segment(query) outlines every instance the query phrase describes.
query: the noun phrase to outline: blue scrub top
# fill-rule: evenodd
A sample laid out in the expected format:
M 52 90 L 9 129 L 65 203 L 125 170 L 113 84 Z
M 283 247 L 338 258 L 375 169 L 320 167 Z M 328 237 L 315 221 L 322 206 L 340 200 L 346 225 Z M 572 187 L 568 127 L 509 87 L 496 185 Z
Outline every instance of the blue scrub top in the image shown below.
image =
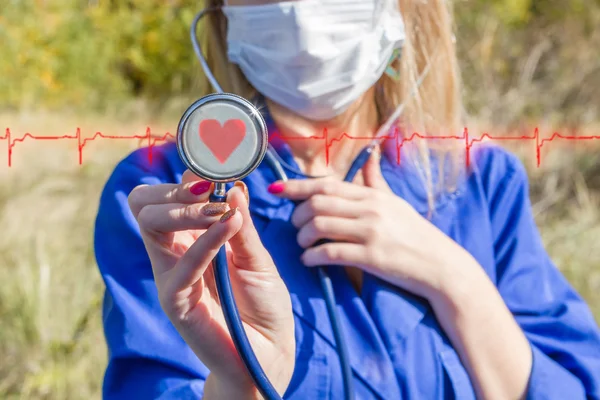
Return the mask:
M 516 157 L 499 148 L 482 146 L 472 154 L 470 171 L 461 181 L 457 191 L 439 197 L 431 220 L 435 225 L 472 254 L 493 281 L 531 343 L 533 362 L 528 399 L 600 399 L 600 332 L 588 307 L 551 261 L 544 248 L 532 215 L 526 171 Z M 147 149 L 138 149 L 118 164 L 102 192 L 95 228 L 95 254 L 106 288 L 103 310 L 103 321 L 109 356 L 103 387 L 104 399 L 189 399 L 202 397 L 204 380 L 210 373 L 181 338 L 160 307 L 151 267 L 137 224 L 129 209 L 127 196 L 139 184 L 179 183 L 185 169 L 173 143 L 153 148 L 152 164 Z M 366 273 L 359 296 L 342 270 L 330 268 L 341 320 L 348 343 L 357 399 L 475 399 L 474 391 L 467 372 L 426 301 Z M 264 161 L 245 181 L 249 188 L 251 213 L 258 231 L 290 292 L 295 319 L 296 363 L 293 377 L 285 395 L 285 399 L 343 399 L 342 375 L 330 322 L 315 271 L 302 265 L 299 257 L 302 250 L 295 241 L 297 231 L 289 221 L 294 206 L 291 202 L 267 193 L 267 186 L 276 178 Z M 383 156 L 381 163 L 383 175 L 394 192 L 425 216 L 428 212 L 426 193 L 416 171 L 406 161 L 399 164 Z M 295 165 L 288 146 L 280 140 L 273 142 L 284 159 Z

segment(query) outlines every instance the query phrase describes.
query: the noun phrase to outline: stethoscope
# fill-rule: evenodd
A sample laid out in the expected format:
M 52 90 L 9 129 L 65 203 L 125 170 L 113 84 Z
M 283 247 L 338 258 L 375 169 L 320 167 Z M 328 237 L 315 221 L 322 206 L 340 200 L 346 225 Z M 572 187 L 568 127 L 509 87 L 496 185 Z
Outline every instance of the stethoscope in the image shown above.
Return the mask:
M 207 13 L 218 9 L 212 8 L 200 11 L 193 20 L 190 33 L 194 50 L 208 79 L 216 93 L 205 96 L 193 103 L 184 113 L 179 123 L 177 133 L 177 147 L 180 158 L 188 169 L 201 178 L 215 183 L 214 191 L 210 196 L 210 202 L 226 202 L 226 183 L 240 180 L 247 176 L 266 159 L 277 180 L 288 181 L 287 171 L 309 178 L 315 178 L 299 171 L 282 159 L 268 142 L 267 124 L 259 110 L 249 101 L 232 93 L 224 93 L 205 60 L 196 36 L 198 22 Z M 235 301 L 229 277 L 225 246 L 221 246 L 213 262 L 216 286 L 222 309 L 232 340 L 256 387 L 266 400 L 282 400 L 264 372 L 253 351 L 245 332 Z M 336 302 L 332 283 L 324 266 L 316 268 L 331 323 L 341 367 L 346 400 L 354 398 L 353 380 L 348 350 L 336 309 Z M 353 161 L 343 181 L 351 182 L 370 157 L 374 149 L 386 139 L 386 135 L 404 110 L 406 99 L 379 129 L 372 140 Z M 410 97 L 414 96 L 429 70 L 429 63 L 416 83 Z

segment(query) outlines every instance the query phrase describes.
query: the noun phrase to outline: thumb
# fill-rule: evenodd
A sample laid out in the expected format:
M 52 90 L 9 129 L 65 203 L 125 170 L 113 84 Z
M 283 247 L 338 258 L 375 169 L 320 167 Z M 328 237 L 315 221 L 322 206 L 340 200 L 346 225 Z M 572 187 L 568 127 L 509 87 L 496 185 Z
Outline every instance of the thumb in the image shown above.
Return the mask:
M 242 227 L 229 241 L 232 253 L 232 259 L 234 264 L 240 268 L 251 270 L 263 270 L 268 268 L 271 264 L 269 261 L 270 256 L 263 245 L 251 218 L 248 206 L 248 190 L 244 182 L 238 181 L 235 185 L 227 194 L 227 202 L 231 208 L 237 207 L 243 219 Z
M 390 188 L 382 174 L 380 165 L 381 155 L 381 151 L 379 145 L 373 149 L 370 157 L 362 169 L 363 178 L 365 186 L 367 186 L 372 188 L 386 191 L 391 192 Z

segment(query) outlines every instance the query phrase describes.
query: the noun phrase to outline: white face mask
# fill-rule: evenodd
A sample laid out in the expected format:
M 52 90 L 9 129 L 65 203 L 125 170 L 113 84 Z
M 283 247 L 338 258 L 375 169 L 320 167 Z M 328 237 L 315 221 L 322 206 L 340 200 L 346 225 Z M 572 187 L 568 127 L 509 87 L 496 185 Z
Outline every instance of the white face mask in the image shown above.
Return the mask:
M 404 25 L 395 0 L 297 0 L 263 5 L 241 6 L 224 6 L 222 10 L 228 19 L 228 57 L 231 62 L 238 64 L 248 80 L 260 93 L 277 103 L 309 119 L 324 120 L 332 118 L 342 113 L 380 78 L 388 65 L 394 49 L 399 48 L 405 38 Z

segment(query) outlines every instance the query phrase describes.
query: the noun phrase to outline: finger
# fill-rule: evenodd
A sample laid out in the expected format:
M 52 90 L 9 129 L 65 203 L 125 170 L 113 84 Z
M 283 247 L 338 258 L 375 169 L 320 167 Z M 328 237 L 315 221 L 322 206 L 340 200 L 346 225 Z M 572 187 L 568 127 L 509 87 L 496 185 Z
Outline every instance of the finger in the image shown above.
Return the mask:
M 380 163 L 381 161 L 381 151 L 378 145 L 373 151 L 371 155 L 362 169 L 363 178 L 365 185 L 372 188 L 389 192 L 392 192 L 387 182 L 383 176 Z
M 168 273 L 167 281 L 165 285 L 166 293 L 175 294 L 192 286 L 201 279 L 207 268 L 211 263 L 220 248 L 238 232 L 242 224 L 242 219 L 235 208 L 224 214 L 220 220 L 212 224 L 202 236 L 183 254 L 174 267 Z
M 335 196 L 329 196 L 316 194 L 298 205 L 292 214 L 291 221 L 295 227 L 300 228 L 316 216 L 335 216 L 345 218 L 357 218 L 364 214 L 365 208 L 361 202 Z
M 364 241 L 364 237 L 365 227 L 363 223 L 356 219 L 352 219 L 324 216 L 317 216 L 301 228 L 298 233 L 297 238 L 298 244 L 304 248 L 308 248 L 321 239 L 327 239 L 341 241 L 354 242 L 358 243 Z
M 304 265 L 310 267 L 324 265 L 336 265 L 355 266 L 363 269 L 367 262 L 367 251 L 364 245 L 352 243 L 331 242 L 307 249 L 302 255 L 301 259 Z
M 248 207 L 248 203 L 246 199 L 245 189 L 239 184 L 230 189 L 227 195 L 227 201 L 232 209 L 237 207 L 243 221 L 242 227 L 229 241 L 232 251 L 232 259 L 235 265 L 244 268 L 251 269 L 262 268 L 271 264 L 268 261 L 270 257 L 264 247 L 253 223 Z
M 359 200 L 368 197 L 368 192 L 365 187 L 346 182 L 334 180 L 330 178 L 320 178 L 316 179 L 289 180 L 285 182 L 281 181 L 277 181 L 270 185 L 268 189 L 270 193 L 293 200 L 304 200 L 314 195 L 318 194 L 342 197 L 353 200 Z
M 207 202 L 213 184 L 207 181 L 196 181 L 178 184 L 140 185 L 134 188 L 128 197 L 128 202 L 131 210 L 135 218 L 136 218 L 143 207 L 147 205 L 169 203 L 184 203 L 188 204 L 202 202 Z
M 202 229 L 206 229 L 220 218 L 220 216 L 229 210 L 229 204 L 223 203 L 193 204 L 189 205 L 178 203 L 168 203 L 164 204 L 153 204 L 145 206 L 139 213 L 137 218 L 140 229 L 147 231 L 159 233 L 169 233 L 187 230 Z
M 204 180 L 198 176 L 190 170 L 188 168 L 182 175 L 182 179 L 181 183 L 187 183 L 199 181 Z

